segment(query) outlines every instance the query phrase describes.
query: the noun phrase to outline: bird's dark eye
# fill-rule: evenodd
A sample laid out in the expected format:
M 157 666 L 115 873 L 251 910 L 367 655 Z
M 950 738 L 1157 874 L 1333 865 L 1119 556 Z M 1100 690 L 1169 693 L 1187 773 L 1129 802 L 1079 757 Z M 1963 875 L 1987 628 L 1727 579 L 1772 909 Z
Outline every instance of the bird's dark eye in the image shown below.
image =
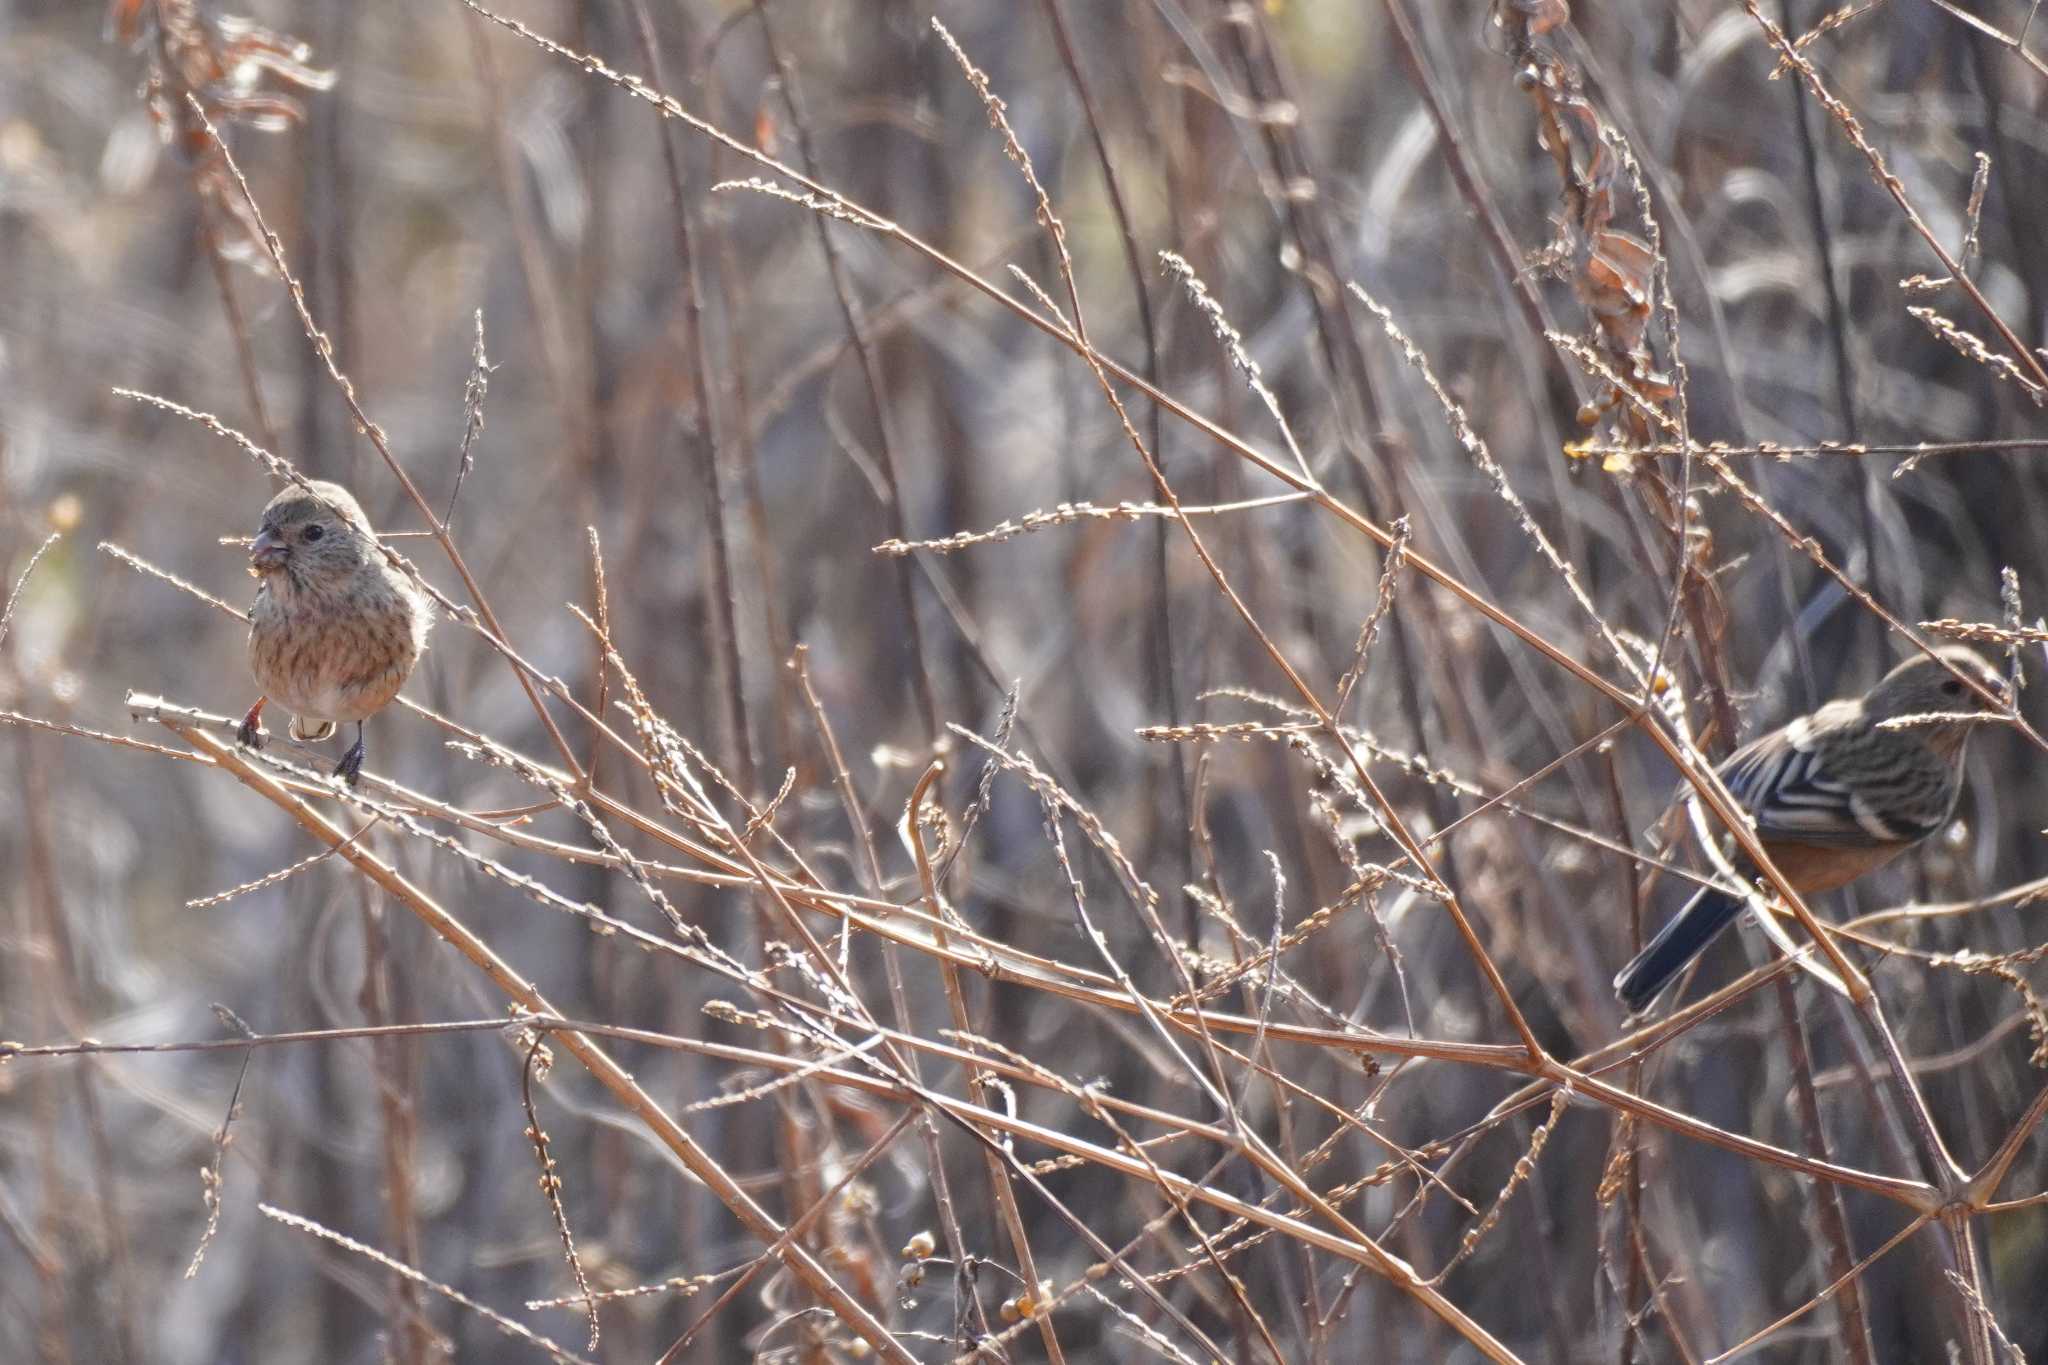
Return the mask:
M 1944 694 L 1950 696 L 1961 696 L 1965 690 L 1965 685 L 1960 679 L 1950 678 L 1941 684 L 1941 689 Z
M 304 540 L 308 542 L 315 542 L 321 540 L 325 533 L 325 528 L 319 524 L 313 524 L 306 529 L 303 535 Z

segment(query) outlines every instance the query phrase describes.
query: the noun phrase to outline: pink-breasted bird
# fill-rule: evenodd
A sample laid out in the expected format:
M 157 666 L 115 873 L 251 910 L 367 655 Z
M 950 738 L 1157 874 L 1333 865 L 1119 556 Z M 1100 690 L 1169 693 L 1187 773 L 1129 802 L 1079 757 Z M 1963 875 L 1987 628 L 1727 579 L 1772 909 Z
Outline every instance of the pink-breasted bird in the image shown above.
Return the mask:
M 357 738 L 334 771 L 353 786 L 365 759 L 362 722 L 393 699 L 425 649 L 432 606 L 382 553 L 361 507 L 345 488 L 327 481 L 288 486 L 266 505 L 250 554 L 251 571 L 260 581 L 250 616 L 249 659 L 262 694 L 242 722 L 237 737 L 252 748 L 260 743 L 259 715 L 268 700 L 293 711 L 292 734 L 297 740 L 325 740 L 340 722 L 355 722 Z

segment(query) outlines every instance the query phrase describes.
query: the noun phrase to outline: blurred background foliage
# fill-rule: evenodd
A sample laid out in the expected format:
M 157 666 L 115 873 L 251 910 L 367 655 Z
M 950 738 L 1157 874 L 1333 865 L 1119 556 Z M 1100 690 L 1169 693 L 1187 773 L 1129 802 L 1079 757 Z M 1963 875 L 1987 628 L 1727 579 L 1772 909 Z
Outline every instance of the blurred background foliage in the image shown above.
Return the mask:
M 911 862 L 893 828 L 936 743 L 951 759 L 945 799 L 970 801 L 981 757 L 934 722 L 992 734 L 1012 686 L 1018 744 L 1100 818 L 1160 895 L 1174 933 L 1235 950 L 1188 885 L 1231 908 L 1253 944 L 1341 899 L 1351 876 L 1314 804 L 1328 784 L 1297 750 L 1146 742 L 1138 727 L 1272 718 L 1219 688 L 1285 691 L 1250 634 L 1164 519 L 1087 519 L 921 561 L 872 552 L 1065 503 L 1152 503 L 1157 492 L 1082 363 L 1007 310 L 879 234 L 829 222 L 871 348 L 851 345 L 818 217 L 723 182 L 758 168 L 456 4 L 249 4 L 303 59 L 208 10 L 0 3 L 0 565 L 10 586 L 51 530 L 0 651 L 0 707 L 148 739 L 124 693 L 239 713 L 253 695 L 237 623 L 95 548 L 110 541 L 242 605 L 245 537 L 272 486 L 230 442 L 111 392 L 147 390 L 219 415 L 310 474 L 352 486 L 381 527 L 420 522 L 327 379 L 245 216 L 173 93 L 179 79 L 207 92 L 314 314 L 395 453 L 437 506 L 453 488 L 480 309 L 491 376 L 454 531 L 512 640 L 582 698 L 599 662 L 567 604 L 591 601 L 587 526 L 604 552 L 615 639 L 657 708 L 758 801 L 795 771 L 782 831 L 834 886 L 868 876 L 792 669 L 797 644 L 849 766 L 888 878 L 884 894 L 914 898 Z M 1566 455 L 1630 438 L 1624 417 L 1533 322 L 1584 336 L 1584 226 L 1540 140 L 1530 24 L 1604 130 L 1577 151 L 1625 144 L 1656 208 L 1696 440 L 1985 443 L 2038 430 L 2021 387 L 1936 336 L 1907 306 L 1930 304 L 2001 348 L 1955 291 L 1903 293 L 1940 262 L 1741 6 L 1063 1 L 1075 65 L 1063 58 L 1051 4 L 508 3 L 506 14 L 624 71 L 1020 294 L 1016 265 L 1065 304 L 1036 206 L 928 20 L 936 15 L 988 76 L 1065 225 L 1092 341 L 1262 449 L 1280 437 L 1156 252 L 1182 254 L 1242 334 L 1312 467 L 1336 496 L 1382 524 L 1406 516 L 1415 548 L 1609 676 L 1620 675 L 1555 569 L 1534 548 L 1413 369 L 1341 284 L 1356 281 L 1423 349 L 1604 619 L 1654 642 L 1670 607 L 1676 461 Z M 571 1292 L 516 1098 L 521 1053 L 489 1033 L 257 1052 L 241 1092 L 219 1235 L 191 1280 L 179 1279 L 206 1220 L 195 1173 L 208 1161 L 243 1059 L 235 1052 L 0 1063 L 0 1358 L 171 1362 L 499 1358 L 524 1349 L 382 1271 L 264 1220 L 260 1198 L 362 1239 L 571 1345 L 577 1316 L 523 1301 Z M 221 905 L 186 905 L 317 850 L 220 773 L 87 740 L 14 726 L 0 737 L 0 1037 L 157 1042 L 227 1036 L 216 1001 L 260 1031 L 490 1016 L 503 1010 L 459 961 L 332 861 Z M 1613 1116 L 1571 1108 L 1499 1226 L 1443 1288 L 1526 1359 L 1692 1359 L 1725 1348 L 1815 1294 L 1828 1280 L 1804 1181 L 1661 1134 L 1644 1138 L 1640 1235 L 1659 1284 L 1630 1280 L 1626 1214 L 1599 1188 L 1616 1140 Z M 1872 5 L 1804 49 L 1953 252 L 1987 154 L 1973 280 L 2029 343 L 2047 306 L 2043 40 L 2027 4 Z M 2048 594 L 2040 452 L 1736 458 L 1735 466 L 1849 577 L 1906 622 L 1998 619 L 2000 569 L 2016 571 L 2028 615 Z M 1681 616 L 1671 692 L 1716 752 L 1837 693 L 1860 690 L 1906 647 L 1776 528 L 1696 471 L 1690 543 L 1713 609 Z M 1495 794 L 1611 724 L 1619 713 L 1441 592 L 1406 578 L 1347 716 L 1384 743 Z M 1608 978 L 1628 958 L 1636 871 L 1629 859 L 1499 807 L 1442 844 L 1443 868 L 1544 1043 L 1564 1058 L 1616 1035 Z M 758 1246 L 580 1077 L 558 1073 L 541 1100 L 585 1261 L 601 1288 L 725 1270 Z M 756 1032 L 706 1018 L 730 984 L 625 950 L 429 848 L 394 839 L 386 851 L 577 1016 L 754 1044 Z M 1440 1038 L 1512 1041 L 1458 936 L 1427 898 L 1383 890 L 1400 976 L 1355 908 L 1284 961 L 1299 996 L 1274 1008 Z M 1325 696 L 1350 659 L 1383 564 L 1378 550 L 1301 503 L 1203 517 L 1204 534 L 1250 609 Z M 2011 984 L 1900 961 L 1875 972 L 1909 1056 L 1954 1059 L 1921 1079 L 1966 1165 L 1983 1160 L 2042 1083 Z M 1462 1360 L 1461 1347 L 1403 1293 L 1278 1242 L 1245 1253 L 1238 1273 L 1290 1359 Z M 2043 875 L 2038 754 L 2017 738 L 1981 741 L 1952 835 L 1827 908 L 1972 898 Z M 1659 1053 L 1642 1084 L 1656 1099 L 1737 1131 L 1803 1150 L 1776 1002 L 1767 991 Z M 955 871 L 955 906 L 992 939 L 1098 966 L 1029 790 L 1011 778 Z M 1136 1020 L 975 982 L 977 1027 L 1077 1083 L 1212 1118 Z M 923 1148 L 907 1140 L 865 1176 L 858 1218 L 825 1233 L 920 1358 L 950 1358 L 951 1271 L 899 1283 L 898 1247 L 934 1224 Z M 1512 1089 L 1515 1078 L 1437 1061 L 1390 1084 L 1315 1048 L 1276 1052 L 1274 1064 L 1412 1147 L 1457 1133 Z M 1516 796 L 1524 808 L 1645 848 L 1675 776 L 1631 733 L 1582 754 Z M 692 1113 L 691 1131 L 784 1217 L 791 1132 L 829 1163 L 860 1149 L 865 1121 L 791 1096 Z M 509 745 L 550 757 L 511 671 L 472 635 L 445 622 L 408 695 Z M 1864 1281 L 1874 1360 L 1933 1360 L 1956 1338 L 1929 1235 L 1885 1260 Z M 1903 1170 L 1828 997 L 1802 987 L 1835 1159 Z M 375 766 L 472 810 L 534 799 L 397 710 L 374 722 Z M 1131 398 L 1139 431 L 1190 504 L 1260 499 L 1284 490 L 1189 425 Z M 2040 1214 L 1980 1223 L 1992 1306 L 2019 1347 L 2048 1352 Z M 691 1348 L 700 1359 L 828 1356 L 767 1276 Z M 1455 1253 L 1472 1215 L 1385 1182 L 1349 1210 L 1427 1274 Z M 974 1147 L 943 1144 L 991 1316 L 1014 1267 Z M 1148 991 L 1179 983 L 1105 864 L 1078 859 L 1113 952 Z M 607 1310 L 602 1360 L 655 1359 L 709 1303 L 671 1294 Z M 1086 1165 L 1044 1178 L 1118 1246 L 1159 1209 L 1131 1181 Z M 2003 908 L 1902 931 L 1933 951 L 2011 951 L 2036 941 L 2032 911 Z M 683 1054 L 619 1047 L 643 1082 L 679 1110 L 731 1085 L 734 1071 Z M 759 962 L 764 930 L 737 891 L 672 887 L 679 908 L 734 953 Z M 1526 1149 L 1542 1109 L 1496 1126 L 1450 1181 L 1484 1209 Z M 1263 1359 L 1240 1310 L 1201 1269 L 1162 1287 L 1216 1341 Z M 574 898 L 656 925 L 627 875 L 506 856 Z M 1151 1349 L 1086 1297 L 1060 1310 L 1073 1359 L 1134 1359 Z M 1421 834 L 1477 804 L 1389 759 L 1373 771 Z M 1096 1256 L 1028 1193 L 1042 1273 L 1065 1284 Z M 1852 1357 L 1824 1308 L 1766 1348 L 1774 1360 Z M 1245 1111 L 1291 1152 L 1330 1134 L 1249 1086 Z M 731 584 L 729 636 L 722 614 L 706 461 L 715 451 Z M 1855 1254 L 1902 1225 L 1894 1206 L 1851 1198 Z M 1354 1180 L 1385 1158 L 1343 1137 L 1317 1185 Z M 927 1032 L 947 1026 L 928 971 L 910 972 L 910 1010 Z M 1070 1100 L 1027 1092 L 1024 1113 L 1095 1132 Z M 460 595 L 430 541 L 399 542 L 429 578 Z M 1633 180 L 1613 171 L 1614 213 L 1642 236 Z M 1760 949 L 1731 937 L 1706 967 L 1713 983 Z M 599 779 L 653 805 L 644 778 L 612 760 Z M 1182 1234 L 1145 1244 L 1148 1270 L 1186 1261 Z M 1802 33 L 1823 16 L 1803 0 L 1764 13 Z M 692 229 L 681 251 L 664 137 Z M 1246 1198 L 1271 1193 L 1240 1168 L 1217 1181 Z M 1370 859 L 1392 856 L 1375 827 L 1348 829 Z M 1676 378 L 1660 319 L 1643 342 Z M 2040 1183 L 2030 1147 L 2007 1190 Z

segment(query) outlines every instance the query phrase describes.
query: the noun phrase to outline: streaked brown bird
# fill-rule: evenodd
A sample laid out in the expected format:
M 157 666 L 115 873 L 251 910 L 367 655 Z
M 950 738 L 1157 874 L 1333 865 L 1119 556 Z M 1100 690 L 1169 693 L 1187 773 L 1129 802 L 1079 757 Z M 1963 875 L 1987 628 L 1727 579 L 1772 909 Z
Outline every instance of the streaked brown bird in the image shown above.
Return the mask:
M 2011 692 L 2005 679 L 1982 657 L 1965 646 L 1951 644 L 1898 664 L 1863 697 L 1837 700 L 1753 740 L 1725 759 L 1716 771 L 1740 807 L 1753 817 L 1759 841 L 1777 869 L 1802 896 L 1833 890 L 1877 868 L 1947 825 L 1958 801 L 1966 743 L 1975 727 L 1995 715 L 1964 677 L 2009 706 Z M 1631 1012 L 1640 1011 L 1738 915 L 1743 901 L 1711 886 L 1699 892 L 1615 978 L 1614 990 Z M 1747 877 L 1758 871 L 1747 859 L 1737 858 L 1736 869 Z M 1925 722 L 1889 727 L 1882 722 L 1929 716 Z
M 251 572 L 260 580 L 250 617 L 249 657 L 252 671 L 263 692 L 237 731 L 242 744 L 260 745 L 259 716 L 271 700 L 294 712 L 293 738 L 312 742 L 330 737 L 340 721 L 356 723 L 356 740 L 334 771 L 354 786 L 365 758 L 363 722 L 396 696 L 425 648 L 432 606 L 382 553 L 361 507 L 345 488 L 328 481 L 284 488 L 264 509 L 250 555 Z

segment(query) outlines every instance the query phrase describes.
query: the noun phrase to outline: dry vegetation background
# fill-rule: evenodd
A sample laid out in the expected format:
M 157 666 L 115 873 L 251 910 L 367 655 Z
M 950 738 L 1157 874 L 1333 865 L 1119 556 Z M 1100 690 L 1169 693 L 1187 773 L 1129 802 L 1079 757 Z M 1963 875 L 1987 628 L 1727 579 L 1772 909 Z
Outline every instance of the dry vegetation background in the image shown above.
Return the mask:
M 1674 1007 L 1627 1022 L 1607 981 L 1702 866 L 1695 839 L 1657 828 L 1677 767 L 1873 678 L 1944 618 L 2004 625 L 2039 676 L 2048 481 L 2037 446 L 2048 263 L 2048 30 L 2021 0 L 1875 0 L 1786 55 L 1824 16 L 1809 0 L 1629 4 L 1023 0 L 512 3 L 504 16 L 663 90 L 699 125 L 462 4 L 254 4 L 258 29 L 178 2 L 0 4 L 0 570 L 0 870 L 0 1359 L 63 1361 L 785 1360 L 1699 1361 L 1746 1344 L 1768 1361 L 1994 1361 L 2048 1353 L 2038 913 L 2042 740 L 2022 722 L 1979 738 L 1957 827 L 1819 913 L 1862 914 L 1849 999 L 1788 968 L 1753 927 L 1718 944 Z M 450 602 L 408 700 L 375 720 L 359 794 L 325 785 L 330 752 L 236 753 L 224 718 L 247 706 L 242 547 L 275 481 L 233 440 L 117 387 L 201 409 L 309 475 L 346 481 L 386 530 L 430 532 L 474 457 L 442 535 L 391 541 Z M 333 355 L 330 374 L 259 231 L 259 210 Z M 932 19 L 987 77 L 1028 173 Z

